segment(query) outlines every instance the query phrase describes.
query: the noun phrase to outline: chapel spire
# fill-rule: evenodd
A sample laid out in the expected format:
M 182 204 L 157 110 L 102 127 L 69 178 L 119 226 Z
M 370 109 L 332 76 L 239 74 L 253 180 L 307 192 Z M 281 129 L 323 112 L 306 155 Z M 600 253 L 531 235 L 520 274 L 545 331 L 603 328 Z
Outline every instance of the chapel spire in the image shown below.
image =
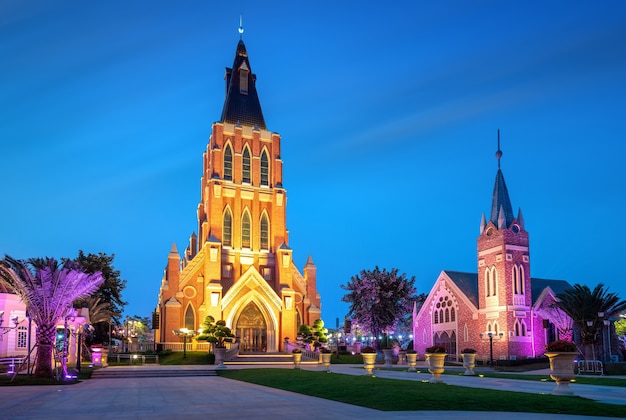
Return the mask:
M 498 128 L 498 148 L 496 153 L 496 157 L 498 161 L 498 166 L 492 198 L 492 203 L 490 216 L 489 220 L 495 224 L 500 229 L 509 227 L 514 219 L 512 207 L 503 174 L 500 168 L 500 161 L 502 156 L 502 152 L 500 148 L 500 131 Z

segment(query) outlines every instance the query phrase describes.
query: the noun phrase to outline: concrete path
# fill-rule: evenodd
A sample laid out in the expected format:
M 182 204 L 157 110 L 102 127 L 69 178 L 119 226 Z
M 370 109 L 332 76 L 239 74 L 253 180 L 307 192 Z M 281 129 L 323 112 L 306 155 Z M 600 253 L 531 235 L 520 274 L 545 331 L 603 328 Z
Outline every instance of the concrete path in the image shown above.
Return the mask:
M 518 413 L 490 412 L 453 412 L 447 411 L 385 412 L 288 392 L 213 376 L 189 377 L 94 379 L 76 385 L 66 386 L 0 387 L 0 418 L 5 419 L 123 419 L 179 419 L 234 418 L 241 419 L 246 418 L 335 419 L 368 418 L 400 419 L 418 417 L 425 420 L 459 419 L 470 420 L 493 418 L 506 420 L 531 419 L 591 419 L 595 417 Z M 449 383 L 460 381 L 466 386 L 491 387 L 523 392 L 550 392 L 554 384 L 515 380 L 500 382 L 486 378 L 471 378 L 452 375 L 445 375 L 444 380 Z M 381 377 L 408 380 L 426 380 L 429 375 L 405 372 L 377 370 L 376 374 Z M 364 373 L 361 365 L 331 365 L 332 372 L 360 375 Z M 592 395 L 594 387 L 573 384 L 580 396 Z M 625 401 L 625 388 L 620 388 L 621 396 L 614 395 L 615 401 Z M 199 369 L 197 366 L 164 367 L 164 369 Z M 602 394 L 606 393 L 610 387 L 602 387 Z M 234 366 L 228 369 L 240 369 L 246 367 Z

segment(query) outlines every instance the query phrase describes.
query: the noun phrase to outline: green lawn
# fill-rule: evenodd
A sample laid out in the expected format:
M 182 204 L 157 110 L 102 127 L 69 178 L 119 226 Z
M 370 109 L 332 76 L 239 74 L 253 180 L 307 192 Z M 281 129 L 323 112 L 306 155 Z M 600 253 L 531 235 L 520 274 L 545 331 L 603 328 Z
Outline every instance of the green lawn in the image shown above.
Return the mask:
M 522 393 L 452 386 L 445 384 L 437 384 L 387 379 L 375 377 L 346 375 L 316 371 L 289 369 L 243 369 L 217 371 L 220 376 L 322 398 L 385 411 L 444 410 L 525 412 L 616 417 L 624 417 L 624 406 L 613 405 L 600 403 L 578 397 L 568 397 Z

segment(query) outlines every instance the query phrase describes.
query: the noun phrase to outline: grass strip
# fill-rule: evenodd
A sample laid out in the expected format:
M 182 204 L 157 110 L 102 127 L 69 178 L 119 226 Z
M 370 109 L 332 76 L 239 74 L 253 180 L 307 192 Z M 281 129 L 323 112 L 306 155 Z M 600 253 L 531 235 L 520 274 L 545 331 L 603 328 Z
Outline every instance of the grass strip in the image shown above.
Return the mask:
M 436 384 L 371 377 L 292 369 L 267 369 L 222 370 L 217 373 L 223 377 L 331 400 L 384 411 L 419 411 L 442 410 L 526 412 L 530 413 L 563 414 L 614 417 L 624 417 L 624 406 L 601 403 L 578 397 L 568 397 L 463 387 L 444 384 Z

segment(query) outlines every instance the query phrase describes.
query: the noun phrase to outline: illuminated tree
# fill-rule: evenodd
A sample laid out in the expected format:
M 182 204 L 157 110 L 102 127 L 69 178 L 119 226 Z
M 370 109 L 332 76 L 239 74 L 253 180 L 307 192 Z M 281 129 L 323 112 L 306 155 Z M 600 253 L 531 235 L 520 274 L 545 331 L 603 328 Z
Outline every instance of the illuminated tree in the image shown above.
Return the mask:
M 405 273 L 398 275 L 398 269 L 393 269 L 389 272 L 376 266 L 374 270 L 362 270 L 359 275 L 353 276 L 346 285 L 340 287 L 348 292 L 341 300 L 350 304 L 348 317 L 354 317 L 363 328 L 370 331 L 377 337 L 383 334 L 387 335 L 406 315 L 411 313 L 413 304 L 416 298 L 416 290 L 414 286 L 415 277 L 407 278 Z
M 21 299 L 25 304 L 30 317 L 37 327 L 36 333 L 37 353 L 35 376 L 42 377 L 52 377 L 52 354 L 55 342 L 56 328 L 57 323 L 73 312 L 72 303 L 77 299 L 92 294 L 104 280 L 99 272 L 88 274 L 83 271 L 81 266 L 71 261 L 66 261 L 61 267 L 54 258 L 36 259 L 30 259 L 25 262 L 5 256 L 0 262 L 0 280 L 7 284 Z
M 597 341 L 599 337 L 597 333 L 603 328 L 603 320 L 597 314 L 604 313 L 604 318 L 609 318 L 626 309 L 626 300 L 620 300 L 619 296 L 614 293 L 610 293 L 605 289 L 604 284 L 600 283 L 591 291 L 587 285 L 576 284 L 571 288 L 556 296 L 558 300 L 557 304 L 565 313 L 571 317 L 573 321 L 579 329 L 582 343 L 585 347 L 585 352 L 586 356 L 590 356 L 590 349 Z
M 109 344 L 109 335 L 110 323 L 119 327 L 121 320 L 122 313 L 127 302 L 122 300 L 122 292 L 126 286 L 126 280 L 121 279 L 119 271 L 115 269 L 113 263 L 115 254 L 108 255 L 104 253 L 92 254 L 85 254 L 81 249 L 74 261 L 82 266 L 85 272 L 90 274 L 98 272 L 102 274 L 104 281 L 90 297 L 99 299 L 100 308 L 104 309 L 98 322 L 91 318 L 92 312 L 90 309 L 90 320 L 94 329 L 93 336 L 89 338 L 89 343 Z M 79 301 L 74 302 L 74 308 L 90 307 L 88 302 L 81 298 Z
M 298 341 L 304 343 L 308 344 L 312 344 L 314 348 L 322 347 L 322 344 L 328 342 L 327 334 L 328 330 L 324 326 L 324 321 L 321 319 L 317 319 L 311 327 L 305 324 L 301 325 L 298 332 Z

